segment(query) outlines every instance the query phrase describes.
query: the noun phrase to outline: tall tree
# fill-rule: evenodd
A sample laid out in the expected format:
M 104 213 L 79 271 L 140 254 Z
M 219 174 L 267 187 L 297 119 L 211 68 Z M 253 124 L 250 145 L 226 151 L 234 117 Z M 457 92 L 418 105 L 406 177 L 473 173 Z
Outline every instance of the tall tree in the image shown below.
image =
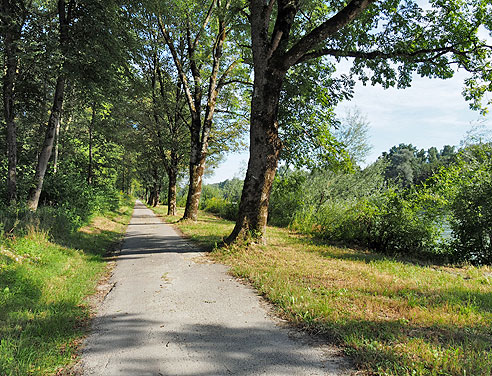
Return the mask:
M 334 135 L 345 147 L 353 161 L 358 164 L 364 162 L 372 148 L 368 139 L 369 122 L 365 116 L 360 111 L 356 106 L 355 108 L 348 110 L 344 116 L 340 119 L 340 123 L 334 133 Z
M 153 83 L 153 91 L 154 113 L 159 154 L 164 165 L 168 178 L 168 192 L 167 197 L 168 215 L 177 215 L 177 179 L 183 163 L 186 159 L 187 154 L 186 150 L 189 144 L 188 119 L 189 115 L 185 110 L 184 94 L 181 83 L 171 82 L 170 77 L 165 81 L 161 70 L 158 63 L 156 68 L 159 85 L 159 91 L 162 102 L 161 110 L 164 116 L 160 118 L 157 107 L 159 102 L 155 93 L 155 80 Z M 161 129 L 161 123 L 164 127 L 164 135 Z M 166 89 L 166 83 L 172 87 Z
M 100 97 L 113 95 L 115 91 L 120 90 L 123 73 L 128 74 L 130 70 L 128 64 L 131 54 L 135 51 L 134 37 L 128 26 L 131 19 L 126 1 L 118 1 L 102 2 L 95 0 L 58 0 L 56 4 L 58 24 L 56 60 L 56 64 L 51 65 L 56 81 L 53 91 L 53 100 L 41 150 L 38 157 L 34 181 L 28 200 L 28 206 L 32 210 L 36 210 L 54 143 L 55 134 L 59 124 L 65 97 L 66 87 L 76 88 L 78 99 L 81 103 L 87 102 L 92 103 L 97 99 L 96 108 L 104 104 Z M 52 14 L 51 1 L 47 5 L 39 6 L 38 11 Z M 91 180 L 92 171 L 86 171 L 87 180 Z M 47 34 L 46 39 L 50 40 L 51 34 Z M 96 115 L 95 120 L 100 120 Z
M 12 204 L 16 202 L 17 198 L 17 130 L 15 122 L 15 84 L 17 76 L 19 59 L 18 53 L 22 30 L 27 18 L 31 2 L 23 1 L 2 0 L 0 4 L 0 17 L 1 25 L 0 30 L 3 41 L 4 59 L 3 94 L 3 108 L 4 120 L 6 125 L 8 170 L 7 175 L 7 203 Z
M 283 0 L 250 0 L 248 17 L 250 22 L 254 71 L 254 87 L 251 108 L 250 139 L 250 157 L 236 225 L 227 242 L 252 236 L 263 242 L 267 219 L 269 198 L 282 144 L 280 139 L 277 119 L 281 89 L 288 70 L 293 66 L 326 56 L 330 56 L 339 60 L 343 58 L 354 58 L 353 72 L 365 82 L 379 83 L 386 87 L 392 86 L 405 87 L 410 85 L 412 74 L 415 70 L 423 76 L 446 78 L 453 76 L 453 63 L 466 69 L 474 75 L 467 82 L 469 89 L 465 97 L 473 101 L 473 106 L 478 107 L 484 91 L 492 89 L 488 86 L 492 76 L 492 72 L 486 68 L 490 61 L 490 47 L 478 37 L 479 28 L 492 29 L 489 0 L 475 0 L 467 2 L 432 1 L 430 10 L 424 10 L 413 0 L 353 0 L 346 2 Z M 373 73 L 370 78 L 367 73 L 368 68 Z
M 149 128 L 155 148 L 168 177 L 168 191 L 167 195 L 168 215 L 177 215 L 177 180 L 188 155 L 189 145 L 189 128 L 190 118 L 182 84 L 178 78 L 174 79 L 166 70 L 161 67 L 162 63 L 156 47 L 149 62 L 149 69 L 151 97 L 151 109 L 147 112 L 152 114 Z
M 53 102 L 41 152 L 39 156 L 34 179 L 35 186 L 31 189 L 27 204 L 30 210 L 37 210 L 46 171 L 53 147 L 55 137 L 55 133 L 60 121 L 62 110 L 64 97 L 65 85 L 67 77 L 65 62 L 68 56 L 69 44 L 69 34 L 74 8 L 76 4 L 75 0 L 70 0 L 68 4 L 63 0 L 59 0 L 57 5 L 59 26 L 59 43 L 62 61 L 60 66 L 54 94 Z
M 227 78 L 233 75 L 240 62 L 240 56 L 232 54 L 224 56 L 226 42 L 232 29 L 231 24 L 234 20 L 234 13 L 231 9 L 232 0 L 212 0 L 202 4 L 183 2 L 180 7 L 167 4 L 168 8 L 180 13 L 174 15 L 174 19 L 170 18 L 169 14 L 158 8 L 158 20 L 161 33 L 171 54 L 179 77 L 183 87 L 191 116 L 190 129 L 190 138 L 189 187 L 185 211 L 183 219 L 189 219 L 196 220 L 198 210 L 206 159 L 209 152 L 209 138 L 212 131 L 213 121 L 220 92 L 225 85 L 234 81 Z M 192 23 L 192 19 L 198 18 L 200 22 Z M 186 51 L 186 56 L 182 56 L 181 51 Z M 170 19 L 175 24 L 170 24 Z

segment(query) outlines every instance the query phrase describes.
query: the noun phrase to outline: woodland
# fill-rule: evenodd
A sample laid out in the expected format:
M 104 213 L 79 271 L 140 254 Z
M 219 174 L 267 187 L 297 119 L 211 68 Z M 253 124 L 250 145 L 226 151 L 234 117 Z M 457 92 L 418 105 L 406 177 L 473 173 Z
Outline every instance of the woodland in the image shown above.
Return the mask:
M 348 2 L 238 1 L 232 0 L 123 2 L 22 0 L 2 2 L 3 122 L 1 168 L 2 211 L 15 218 L 37 211 L 39 206 L 62 213 L 76 226 L 120 191 L 144 196 L 151 205 L 165 199 L 170 214 L 176 214 L 177 182 L 187 185 L 184 219 L 196 220 L 204 175 L 229 151 L 249 147 L 250 158 L 235 217 L 236 227 L 225 240 L 226 244 L 251 238 L 263 243 L 269 211 L 271 221 L 288 224 L 297 216 L 306 221 L 327 202 L 334 204 L 332 191 L 319 193 L 318 206 L 275 214 L 275 207 L 285 205 L 274 201 L 288 176 L 332 176 L 341 171 L 360 174 L 359 158 L 337 131 L 340 121 L 333 110 L 338 103 L 350 100 L 356 80 L 373 85 L 408 87 L 415 75 L 437 79 L 448 79 L 459 69 L 469 72 L 462 95 L 476 111 L 487 112 L 487 92 L 491 90 L 490 47 L 485 36 L 491 31 L 491 4 L 487 1 L 432 1 L 426 6 L 414 1 L 390 1 L 356 0 Z M 460 152 L 454 164 L 439 162 L 441 155 L 434 150 L 421 153 L 401 145 L 382 158 L 394 160 L 407 153 L 415 155 L 425 172 L 406 171 L 408 165 L 395 166 L 383 179 L 390 201 L 427 194 L 452 206 L 457 196 L 475 192 L 448 192 L 438 199 L 427 190 L 443 179 L 456 190 L 465 183 L 481 191 L 487 179 L 487 166 L 490 161 L 487 143 Z M 390 222 L 407 215 L 419 223 L 428 215 L 435 222 L 450 215 L 456 237 L 463 218 L 447 209 L 433 215 L 424 202 L 419 209 L 376 208 L 384 212 L 400 211 Z M 361 223 L 346 224 L 365 242 L 379 249 L 404 249 L 388 240 L 368 241 L 367 229 L 355 230 Z M 470 182 L 452 181 L 450 168 L 470 170 Z M 337 74 L 337 65 L 343 61 L 353 64 L 349 74 Z M 480 241 L 489 250 L 484 259 L 490 260 L 490 236 L 485 229 Z M 489 221 L 485 208 L 461 208 L 465 213 L 474 210 Z M 381 222 L 362 211 L 360 222 Z M 279 164 L 285 167 L 276 185 L 275 177 Z M 416 243 L 427 244 L 427 239 L 415 239 Z
M 492 101 L 492 5 L 489 0 L 164 0 L 0 0 L 2 76 L 2 99 L 0 149 L 0 374 L 55 374 L 75 353 L 74 338 L 80 337 L 90 312 L 81 302 L 103 271 L 101 264 L 106 251 L 121 239 L 136 196 L 152 207 L 166 206 L 164 214 L 191 228 L 204 210 L 234 222 L 215 244 L 216 248 L 268 246 L 268 225 L 286 228 L 292 235 L 309 237 L 310 241 L 350 247 L 386 257 L 401 257 L 413 265 L 472 265 L 480 269 L 492 264 L 492 137 L 479 122 L 458 145 L 420 150 L 403 140 L 366 167 L 363 163 L 370 149 L 364 115 L 354 109 L 344 117 L 336 114 L 337 105 L 351 101 L 357 83 L 406 89 L 417 76 L 435 80 L 452 78 L 458 70 L 467 72 L 462 94 L 472 109 L 485 116 Z M 486 374 L 490 367 L 490 327 L 482 326 L 472 358 L 457 350 L 422 366 L 422 374 Z M 215 185 L 202 183 L 229 152 L 248 150 L 249 158 L 244 179 L 234 178 Z M 409 374 L 410 365 L 401 373 L 383 352 L 376 339 L 356 345 L 344 339 L 357 354 L 357 346 L 375 357 L 363 365 L 374 374 Z M 490 292 L 474 295 L 475 306 L 484 320 L 490 315 Z M 331 322 L 328 329 L 351 334 L 349 324 L 336 328 Z M 479 289 L 490 288 L 490 278 L 481 274 Z M 314 323 L 304 311 L 293 319 Z M 471 297 L 464 292 L 455 296 L 461 302 Z M 448 367 L 441 364 L 455 356 L 457 360 Z M 53 290 L 62 294 L 60 302 L 54 300 Z M 38 354 L 46 346 L 46 357 Z

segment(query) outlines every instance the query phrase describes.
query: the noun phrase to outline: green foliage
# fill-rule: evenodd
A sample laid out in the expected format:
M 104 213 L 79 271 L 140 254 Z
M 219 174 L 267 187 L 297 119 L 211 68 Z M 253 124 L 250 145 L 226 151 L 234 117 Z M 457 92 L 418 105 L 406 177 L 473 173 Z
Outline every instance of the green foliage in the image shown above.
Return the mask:
M 304 195 L 302 190 L 308 174 L 305 172 L 297 170 L 293 171 L 285 170 L 284 171 L 280 170 L 275 179 L 270 197 L 269 212 L 269 223 L 278 226 L 285 226 L 289 225 L 298 209 L 303 206 Z
M 456 152 L 454 146 L 445 145 L 440 152 L 434 146 L 426 151 L 423 149 L 419 150 L 411 144 L 401 144 L 392 148 L 387 152 L 383 152 L 382 157 L 387 163 L 384 173 L 386 180 L 393 185 L 397 185 L 403 188 L 407 188 L 424 182 L 436 173 L 442 167 L 448 166 L 456 161 Z
M 406 195 L 390 190 L 386 191 L 378 207 L 379 211 L 369 245 L 386 254 L 393 254 L 397 253 L 405 255 L 435 258 L 442 252 L 443 241 L 442 234 L 443 230 L 441 225 L 442 219 L 437 208 L 441 207 L 439 198 L 423 189 Z
M 218 197 L 211 197 L 206 201 L 206 205 L 204 208 L 204 210 L 212 213 L 220 217 L 225 219 L 234 220 L 237 218 L 238 210 L 238 202 L 233 203 L 224 198 Z
M 492 264 L 492 174 L 489 166 L 488 170 L 477 171 L 476 175 L 461 186 L 458 194 L 451 204 L 451 208 L 453 215 L 451 223 L 454 238 L 452 245 L 455 257 L 459 260 L 468 260 L 480 264 Z
M 460 153 L 460 163 L 454 167 L 441 172 L 438 183 L 447 198 L 450 214 L 450 225 L 453 232 L 453 237 L 450 244 L 450 248 L 456 261 L 468 261 L 479 264 L 492 264 L 492 258 L 492 144 L 481 144 L 467 147 Z
M 313 234 L 324 239 L 351 244 L 356 244 L 371 248 L 386 254 L 400 254 L 424 258 L 428 257 L 436 259 L 441 258 L 446 248 L 444 239 L 442 222 L 445 216 L 442 206 L 442 199 L 425 188 L 411 192 L 388 189 L 381 185 L 379 189 L 367 194 L 361 193 L 349 196 L 339 196 L 333 199 L 329 199 L 319 206 L 310 206 L 296 213 L 292 226 L 296 230 Z M 342 178 L 339 183 L 344 184 Z
M 356 106 L 355 108 L 347 111 L 345 115 L 341 118 L 339 123 L 333 134 L 336 139 L 341 142 L 352 160 L 355 164 L 359 164 L 365 161 L 366 158 L 372 148 L 372 146 L 368 144 L 368 139 L 369 123 L 366 117 L 362 114 Z
M 277 183 L 283 195 L 273 195 L 272 207 L 286 208 L 285 212 L 272 212 L 271 223 L 289 224 L 293 229 L 332 241 L 365 246 L 390 255 L 398 254 L 425 259 L 456 262 L 465 261 L 478 264 L 491 263 L 492 212 L 490 211 L 492 198 L 492 157 L 491 145 L 472 145 L 456 155 L 451 148 L 444 148 L 440 154 L 429 150 L 427 160 L 441 166 L 440 170 L 428 180 L 426 184 L 415 185 L 409 180 L 407 190 L 400 185 L 388 187 L 385 182 L 387 173 L 399 165 L 393 159 L 383 158 L 373 165 L 354 174 L 326 173 L 312 173 L 302 185 L 286 184 L 293 179 L 295 173 L 286 174 L 281 184 Z M 296 205 L 291 205 L 289 194 L 296 198 Z M 282 223 L 274 215 L 291 219 Z M 399 146 L 392 155 L 400 149 L 407 151 L 412 149 Z
M 235 220 L 237 216 L 239 207 L 239 202 L 242 190 L 243 183 L 239 178 L 234 178 L 229 180 L 229 179 L 219 183 L 206 185 L 203 186 L 200 202 L 200 208 L 206 211 L 208 211 L 226 219 Z
M 331 76 L 335 69 L 333 65 L 323 63 L 321 59 L 294 67 L 288 73 L 281 94 L 279 109 L 279 133 L 283 143 L 280 159 L 291 165 L 300 168 L 305 166 L 311 169 L 317 166 L 331 166 L 331 168 L 351 168 L 350 157 L 343 145 L 334 135 L 334 130 L 338 124 L 333 108 L 341 100 L 351 98 L 353 81 L 348 77 L 336 79 Z
M 17 213 L 16 227 L 0 238 L 0 374 L 16 376 L 57 374 L 75 359 L 77 352 L 77 345 L 86 333 L 90 310 L 85 296 L 94 292 L 95 284 L 106 269 L 101 257 L 121 239 L 132 212 L 133 200 L 122 195 L 119 208 L 111 212 L 106 212 L 104 225 L 102 229 L 94 225 L 89 225 L 86 232 L 71 232 L 69 221 L 63 211 L 50 207 L 43 207 L 34 213 L 21 217 L 21 213 Z M 0 221 L 5 225 L 5 212 Z
M 74 200 L 72 204 L 68 201 L 64 201 L 57 205 L 47 205 L 41 206 L 35 213 L 25 208 L 10 207 L 5 209 L 0 216 L 0 235 L 13 236 L 25 236 L 34 229 L 48 235 L 51 240 L 63 241 L 71 236 L 81 227 L 85 225 L 90 221 L 92 217 L 114 211 L 123 205 L 127 203 L 127 198 L 124 194 L 108 191 L 90 189 L 80 192 L 81 196 Z

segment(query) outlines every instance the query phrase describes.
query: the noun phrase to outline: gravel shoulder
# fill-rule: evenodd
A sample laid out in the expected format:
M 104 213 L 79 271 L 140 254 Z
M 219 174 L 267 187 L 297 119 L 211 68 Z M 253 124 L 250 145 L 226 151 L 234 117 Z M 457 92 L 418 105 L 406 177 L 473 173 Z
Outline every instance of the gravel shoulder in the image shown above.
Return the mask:
M 165 224 L 138 200 L 126 234 L 125 241 L 111 279 L 113 287 L 100 307 L 93 324 L 92 331 L 83 348 L 81 365 L 84 375 L 211 375 L 350 375 L 350 365 L 337 349 L 312 340 L 306 335 L 282 325 L 268 314 L 268 309 L 253 289 L 240 283 L 230 276 L 223 265 L 203 262 L 203 254 L 184 239 L 170 226 Z

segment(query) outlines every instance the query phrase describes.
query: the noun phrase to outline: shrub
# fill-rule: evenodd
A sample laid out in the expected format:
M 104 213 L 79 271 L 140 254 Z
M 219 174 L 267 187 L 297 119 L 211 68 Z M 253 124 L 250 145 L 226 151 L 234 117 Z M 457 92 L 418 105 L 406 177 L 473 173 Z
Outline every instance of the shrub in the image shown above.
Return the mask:
M 229 201 L 223 198 L 217 197 L 212 197 L 206 202 L 206 206 L 204 210 L 215 214 L 223 218 L 232 220 L 236 220 L 238 212 L 238 203 L 229 202 Z
M 489 160 L 488 163 L 480 166 L 467 177 L 463 177 L 457 193 L 450 205 L 452 213 L 450 224 L 453 231 L 453 239 L 451 243 L 455 259 L 459 261 L 468 261 L 478 264 L 492 264 L 492 165 Z
M 282 226 L 288 226 L 292 221 L 296 213 L 304 204 L 304 193 L 303 195 L 304 184 L 306 180 L 306 173 L 301 171 L 290 171 L 284 174 L 279 173 L 275 179 L 272 189 L 269 205 L 269 223 L 273 225 Z
M 368 246 L 370 243 L 370 238 L 373 233 L 373 229 L 375 225 L 378 208 L 372 201 L 365 199 L 359 200 L 347 200 L 331 201 L 320 207 L 310 206 L 296 213 L 290 227 L 297 231 L 314 235 L 324 239 Z
M 429 193 L 424 186 L 420 191 L 409 193 L 388 190 L 385 194 L 385 198 L 382 202 L 371 239 L 371 246 L 382 252 L 389 254 L 397 253 L 415 256 L 436 256 L 442 254 L 444 248 L 442 220 L 443 213 L 440 209 L 441 205 L 440 198 Z

